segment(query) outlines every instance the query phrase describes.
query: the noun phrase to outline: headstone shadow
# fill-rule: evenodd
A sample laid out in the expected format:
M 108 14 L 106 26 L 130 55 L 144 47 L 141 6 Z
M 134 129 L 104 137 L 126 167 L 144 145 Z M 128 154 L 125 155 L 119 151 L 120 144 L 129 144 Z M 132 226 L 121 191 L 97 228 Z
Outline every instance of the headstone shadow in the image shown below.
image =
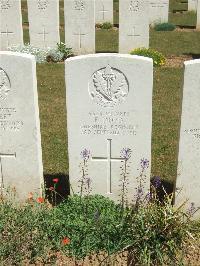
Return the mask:
M 45 196 L 48 201 L 53 205 L 56 205 L 62 202 L 67 199 L 67 198 L 70 194 L 69 176 L 65 174 L 61 173 L 57 173 L 59 174 L 45 174 L 44 176 L 45 192 Z

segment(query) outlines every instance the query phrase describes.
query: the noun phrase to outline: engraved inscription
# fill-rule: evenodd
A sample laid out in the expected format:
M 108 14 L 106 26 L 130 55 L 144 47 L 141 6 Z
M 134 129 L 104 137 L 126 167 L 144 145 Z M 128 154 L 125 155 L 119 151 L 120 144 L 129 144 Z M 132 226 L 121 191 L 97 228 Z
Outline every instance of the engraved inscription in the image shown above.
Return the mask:
M 130 1 L 129 11 L 134 12 L 138 12 L 140 9 L 140 5 L 139 0 L 135 0 L 137 1 Z
M 74 3 L 74 9 L 76 10 L 83 11 L 85 8 L 85 2 L 82 0 L 75 0 Z
M 154 8 L 162 8 L 168 6 L 168 3 L 166 2 L 162 2 L 158 3 L 154 2 L 150 2 L 151 7 Z
M 88 118 L 87 123 L 83 121 L 81 126 L 80 127 L 80 133 L 83 135 L 106 135 L 125 136 L 135 136 L 137 133 L 138 126 L 131 123 L 130 122 L 131 118 L 130 117 L 131 114 L 129 112 L 115 111 L 92 111 L 88 113 Z
M 103 162 L 107 162 L 107 192 L 108 194 L 112 194 L 112 163 L 115 162 L 120 162 L 124 160 L 126 160 L 120 157 L 113 157 L 112 154 L 112 139 L 107 139 L 107 156 L 103 157 L 92 157 L 91 161 Z
M 3 100 L 5 100 L 7 96 L 11 89 L 11 85 L 10 80 L 6 72 L 1 68 L 0 69 L 0 101 Z
M 48 0 L 38 0 L 37 5 L 38 9 L 42 11 L 46 9 L 47 8 L 49 3 Z
M 10 0 L 0 0 L 0 9 L 3 10 L 8 10 L 11 6 Z
M 184 132 L 193 136 L 198 139 L 200 139 L 200 128 L 194 128 L 192 129 L 185 129 Z
M 23 125 L 23 121 L 17 119 L 16 116 L 17 112 L 16 108 L 6 107 L 0 107 L 0 132 L 7 131 L 13 131 L 15 132 L 20 131 Z
M 120 70 L 113 68 L 109 65 L 107 65 L 107 66 L 98 70 L 94 73 L 93 74 L 89 82 L 89 93 L 93 101 L 98 104 L 104 107 L 113 107 L 118 104 L 122 103 L 126 98 L 128 94 L 129 90 L 129 84 L 127 79 L 123 73 Z

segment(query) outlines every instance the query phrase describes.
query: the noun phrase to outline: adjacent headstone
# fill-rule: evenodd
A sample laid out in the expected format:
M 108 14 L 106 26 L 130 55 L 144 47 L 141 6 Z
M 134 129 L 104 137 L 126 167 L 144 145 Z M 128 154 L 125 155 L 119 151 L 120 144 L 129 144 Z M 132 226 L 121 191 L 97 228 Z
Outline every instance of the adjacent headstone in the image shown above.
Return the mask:
M 149 0 L 149 24 L 153 25 L 156 24 L 167 22 L 168 22 L 169 4 L 169 0 Z
M 198 0 L 197 9 L 197 23 L 196 27 L 199 31 L 200 29 L 200 0 Z
M 9 188 L 15 188 L 18 196 L 21 199 L 27 199 L 28 193 L 40 192 L 43 173 L 42 161 L 41 144 L 39 116 L 37 93 L 36 70 L 35 56 L 17 53 L 7 52 L 0 52 L 0 188 L 1 192 Z
M 95 5 L 94 0 L 64 0 L 65 18 L 65 42 L 67 46 L 72 48 L 74 54 L 86 54 L 95 52 Z
M 188 11 L 196 11 L 197 9 L 197 4 L 198 0 L 188 0 Z
M 200 140 L 200 60 L 194 60 L 192 61 L 185 62 L 185 66 L 184 83 L 183 94 L 182 113 L 180 134 L 179 153 L 178 163 L 177 184 L 176 203 L 180 205 L 188 199 L 186 206 L 187 209 L 200 207 Z M 196 216 L 200 217 L 200 212 L 198 212 Z
M 57 43 L 61 42 L 60 41 L 59 26 L 59 0 L 27 0 L 28 8 L 29 30 L 30 40 L 30 44 L 36 47 L 44 48 L 51 47 L 56 47 Z
M 134 200 L 140 194 L 148 191 L 150 182 L 151 148 L 152 110 L 152 97 L 153 67 L 151 59 L 137 56 L 104 54 L 102 55 L 96 55 L 80 56 L 66 60 L 67 111 L 68 135 L 69 169 L 70 182 L 75 192 L 80 191 L 86 181 L 86 186 L 91 183 L 92 194 L 100 194 L 117 201 L 124 185 L 129 201 Z M 143 189 L 136 191 L 142 177 L 142 183 Z M 124 175 L 128 178 L 124 180 Z M 82 166 L 78 165 L 82 162 Z
M 148 48 L 149 46 L 149 27 L 148 6 L 148 2 L 143 0 L 120 0 L 119 3 L 119 52 L 122 53 L 130 53 L 131 50 L 136 48 L 143 47 Z
M 22 25 L 21 4 L 21 0 L 0 0 L 0 50 L 8 50 L 6 49 L 10 46 L 17 45 L 22 45 L 23 43 L 23 32 Z
M 113 0 L 95 0 L 95 5 L 96 23 L 101 23 L 108 22 L 113 23 Z

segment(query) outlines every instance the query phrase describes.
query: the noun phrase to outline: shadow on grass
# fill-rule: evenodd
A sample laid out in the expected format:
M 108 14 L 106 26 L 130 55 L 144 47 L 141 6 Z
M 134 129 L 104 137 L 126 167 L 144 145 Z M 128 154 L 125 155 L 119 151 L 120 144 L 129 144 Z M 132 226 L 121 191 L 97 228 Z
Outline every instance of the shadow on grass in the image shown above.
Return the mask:
M 44 175 L 45 187 L 46 190 L 45 195 L 47 199 L 52 205 L 56 205 L 60 203 L 66 199 L 70 193 L 69 175 L 68 177 L 68 175 L 61 173 L 57 173 L 59 174 L 46 174 Z
M 164 202 L 166 195 L 170 195 L 174 193 L 174 184 L 171 182 L 164 180 L 161 181 L 161 186 L 156 189 L 156 192 L 160 202 Z
M 178 25 L 177 23 L 176 27 L 179 27 L 181 29 L 196 29 L 196 26 L 190 25 Z
M 192 57 L 192 59 L 200 59 L 200 54 L 198 53 L 199 54 L 193 53 L 184 53 L 184 55 L 187 55 Z

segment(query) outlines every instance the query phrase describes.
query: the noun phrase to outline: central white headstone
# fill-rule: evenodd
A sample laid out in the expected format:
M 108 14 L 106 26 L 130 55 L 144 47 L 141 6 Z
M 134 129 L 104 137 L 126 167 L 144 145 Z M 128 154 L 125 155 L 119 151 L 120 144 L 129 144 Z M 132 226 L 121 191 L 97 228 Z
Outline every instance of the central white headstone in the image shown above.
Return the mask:
M 136 56 L 111 54 L 104 54 L 100 55 L 95 55 L 81 56 L 66 60 L 66 73 L 68 129 L 69 170 L 70 182 L 75 192 L 80 191 L 81 177 L 83 173 L 80 165 L 84 160 L 84 158 L 88 158 L 87 178 L 85 175 L 85 181 L 91 181 L 92 194 L 100 194 L 111 198 L 117 202 L 123 185 L 122 171 L 127 171 L 127 193 L 129 201 L 134 200 L 137 193 L 136 189 L 139 185 L 141 173 L 144 179 L 142 181 L 143 189 L 143 193 L 147 192 L 149 188 L 150 176 L 151 154 L 152 100 L 153 67 L 151 59 Z M 127 170 L 122 170 L 125 166 L 126 160 L 130 155 L 130 158 L 127 163 Z
M 178 165 L 177 182 L 177 187 L 176 202 L 179 206 L 184 203 L 187 199 L 186 209 L 190 209 L 191 205 L 195 208 L 200 208 L 200 60 L 194 60 L 192 61 L 185 62 L 185 67 L 184 82 L 183 95 L 182 112 L 181 125 L 180 136 Z M 197 214 L 198 217 L 200 217 L 200 210 Z
M 96 17 L 95 19 L 96 23 L 100 23 L 109 22 L 113 23 L 113 0 L 95 0 L 95 11 Z
M 38 47 L 44 48 L 51 47 L 56 47 L 56 44 L 60 42 L 59 25 L 59 0 L 27 0 L 28 8 L 29 30 L 30 37 L 30 41 L 31 45 Z
M 161 23 L 168 22 L 169 4 L 169 0 L 149 0 L 149 24 L 157 24 Z
M 0 50 L 7 50 L 8 47 L 14 45 L 22 45 L 23 43 L 23 33 L 22 24 L 21 5 L 21 1 L 19 0 L 0 0 Z
M 122 53 L 130 53 L 130 51 L 136 48 L 144 47 L 147 48 L 149 47 L 149 30 L 148 1 L 140 0 L 120 0 L 119 3 L 119 52 Z
M 74 54 L 83 54 L 94 53 L 95 51 L 95 0 L 64 0 L 65 18 L 65 42 L 67 46 L 72 48 Z
M 42 160 L 41 143 L 39 117 L 37 94 L 36 69 L 35 56 L 8 52 L 0 52 L 0 190 L 1 192 L 8 188 L 15 188 L 18 196 L 21 199 L 27 199 L 29 193 L 40 192 L 43 174 Z

